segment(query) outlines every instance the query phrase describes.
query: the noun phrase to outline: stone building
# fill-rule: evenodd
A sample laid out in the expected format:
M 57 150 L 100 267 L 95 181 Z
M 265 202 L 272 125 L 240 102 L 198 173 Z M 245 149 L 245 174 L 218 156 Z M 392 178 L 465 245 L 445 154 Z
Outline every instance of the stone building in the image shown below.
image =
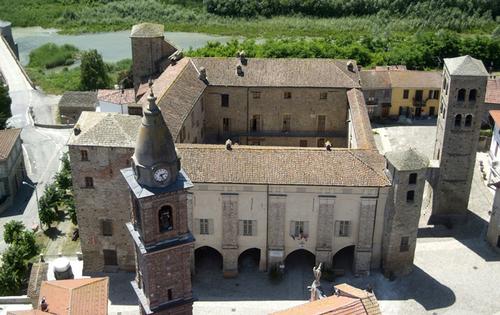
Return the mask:
M 378 117 L 388 117 L 390 113 L 391 101 L 391 92 L 392 94 L 389 72 L 385 67 L 384 69 L 368 70 L 364 70 L 360 71 L 361 83 L 368 113 L 371 119 Z
M 0 213 L 4 211 L 11 206 L 20 187 L 26 175 L 24 164 L 24 158 L 22 148 L 22 142 L 20 137 L 21 129 L 6 129 L 4 130 L 0 130 Z
M 422 155 L 412 148 L 406 151 L 387 152 L 386 156 L 388 164 L 387 170 L 391 181 L 391 188 L 388 196 L 385 214 L 383 257 L 382 266 L 385 275 L 389 277 L 405 275 L 412 271 L 416 242 L 418 226 L 422 204 L 422 199 L 429 162 L 428 158 Z
M 433 201 L 431 223 L 447 223 L 455 221 L 462 221 L 467 213 L 470 192 L 475 162 L 476 151 L 479 135 L 488 78 L 488 74 L 482 62 L 469 56 L 445 59 L 443 74 L 443 85 L 440 97 L 440 106 L 437 124 L 437 134 L 433 158 L 439 162 L 439 169 L 431 181 L 433 188 Z
M 58 106 L 59 115 L 62 123 L 70 124 L 74 124 L 79 118 L 82 112 L 87 111 L 96 111 L 96 108 L 99 104 L 97 96 L 97 92 L 93 91 L 69 91 L 65 92 L 59 101 Z

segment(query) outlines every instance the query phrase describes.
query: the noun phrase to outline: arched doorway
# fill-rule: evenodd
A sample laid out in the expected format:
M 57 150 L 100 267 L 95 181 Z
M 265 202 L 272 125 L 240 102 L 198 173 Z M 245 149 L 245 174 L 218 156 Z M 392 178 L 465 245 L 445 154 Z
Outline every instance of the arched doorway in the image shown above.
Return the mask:
M 256 248 L 252 248 L 244 251 L 239 255 L 238 260 L 238 271 L 239 273 L 250 272 L 254 272 L 259 270 L 260 258 L 261 253 L 260 249 Z
M 332 268 L 335 274 L 339 276 L 348 273 L 352 272 L 353 265 L 354 259 L 354 254 L 355 246 L 351 245 L 343 248 L 334 255 L 332 259 Z
M 310 286 L 314 279 L 313 270 L 316 258 L 314 254 L 304 249 L 299 249 L 289 253 L 285 259 L 285 271 L 284 280 L 287 284 L 287 288 L 293 288 L 293 293 L 289 293 L 289 298 L 292 299 L 302 300 L 307 299 L 310 295 L 309 289 L 306 287 Z
M 315 265 L 315 255 L 308 251 L 304 249 L 298 249 L 288 254 L 285 260 L 285 270 L 299 270 L 303 271 L 307 270 L 312 273 L 312 269 Z
M 221 272 L 223 265 L 223 258 L 221 254 L 215 249 L 211 247 L 207 246 L 203 246 L 196 249 L 194 254 L 195 254 L 195 273 L 212 272 Z

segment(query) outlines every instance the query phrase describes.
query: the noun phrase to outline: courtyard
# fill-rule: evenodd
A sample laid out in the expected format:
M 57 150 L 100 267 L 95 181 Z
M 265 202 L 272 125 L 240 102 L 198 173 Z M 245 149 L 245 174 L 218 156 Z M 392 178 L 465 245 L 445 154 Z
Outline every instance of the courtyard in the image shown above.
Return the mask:
M 487 153 L 478 153 L 471 196 L 469 206 L 469 219 L 467 224 L 450 229 L 440 226 L 429 226 L 426 219 L 431 212 L 425 207 L 430 204 L 425 200 L 416 251 L 414 271 L 408 276 L 390 280 L 385 278 L 377 271 L 366 277 L 356 277 L 349 275 L 336 278 L 335 283 L 347 283 L 360 288 L 372 287 L 379 301 L 383 314 L 500 314 L 500 293 L 497 288 L 500 281 L 500 255 L 496 254 L 484 240 L 494 192 L 485 185 L 479 169 L 479 161 L 487 162 Z M 267 273 L 257 271 L 258 264 L 252 255 L 242 258 L 238 277 L 233 279 L 223 279 L 220 259 L 215 252 L 203 256 L 204 261 L 198 263 L 193 280 L 193 291 L 198 300 L 194 305 L 194 314 L 265 314 L 290 307 L 305 302 L 309 297 L 308 287 L 313 280 L 311 255 L 300 252 L 287 263 L 286 272 L 282 280 L 276 283 L 270 281 Z M 418 125 L 400 126 L 381 126 L 374 129 L 377 144 L 381 152 L 415 147 L 431 158 L 436 128 L 430 120 Z M 110 274 L 110 314 L 138 314 L 137 302 L 129 283 L 135 276 L 131 273 Z M 325 293 L 330 294 L 334 283 L 321 281 Z

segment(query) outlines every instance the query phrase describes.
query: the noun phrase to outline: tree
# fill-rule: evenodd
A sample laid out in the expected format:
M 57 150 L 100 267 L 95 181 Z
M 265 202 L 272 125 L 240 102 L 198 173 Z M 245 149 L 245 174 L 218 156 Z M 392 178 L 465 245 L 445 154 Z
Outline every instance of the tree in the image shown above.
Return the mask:
M 78 225 L 76 211 L 73 195 L 70 199 L 69 197 L 67 201 L 68 213 L 71 220 L 74 225 Z
M 5 227 L 3 236 L 4 240 L 7 244 L 11 244 L 16 242 L 19 238 L 21 233 L 24 231 L 25 227 L 23 223 L 19 221 L 12 220 L 5 224 L 4 229 Z
M 45 226 L 50 227 L 53 222 L 57 220 L 58 216 L 57 211 L 57 203 L 60 199 L 60 195 L 55 187 L 56 186 L 52 184 L 45 187 L 44 195 L 39 199 L 39 216 L 41 223 L 47 225 Z
M 101 88 L 105 88 L 109 85 L 110 79 L 108 75 L 108 71 L 104 63 L 101 55 L 95 49 L 87 51 L 82 54 L 81 65 L 80 85 L 82 90 L 96 90 Z
M 492 33 L 492 38 L 495 39 L 500 39 L 500 25 L 496 27 Z
M 10 97 L 9 96 L 7 87 L 5 86 L 0 82 L 0 129 L 5 129 L 7 120 L 12 116 L 10 107 L 12 102 Z

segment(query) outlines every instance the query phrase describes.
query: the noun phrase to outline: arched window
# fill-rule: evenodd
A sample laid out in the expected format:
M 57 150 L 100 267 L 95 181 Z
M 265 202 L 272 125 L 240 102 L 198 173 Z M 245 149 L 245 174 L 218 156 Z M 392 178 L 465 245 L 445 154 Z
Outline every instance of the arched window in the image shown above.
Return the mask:
M 471 114 L 470 114 L 466 116 L 465 123 L 465 127 L 471 127 L 472 125 L 472 118 L 473 118 Z
M 163 206 L 159 211 L 159 215 L 158 213 L 159 219 L 159 224 L 160 232 L 165 232 L 169 231 L 173 229 L 173 225 L 172 208 L 171 206 Z
M 469 96 L 469 101 L 474 102 L 476 101 L 477 94 L 477 90 L 476 89 L 472 89 L 471 91 L 470 89 Z
M 461 125 L 462 116 L 461 114 L 457 114 L 455 117 L 455 127 L 460 127 Z
M 458 101 L 463 101 L 465 100 L 466 90 L 464 89 L 460 89 L 458 92 Z
M 410 203 L 414 202 L 415 192 L 414 190 L 409 190 L 408 192 L 407 190 L 406 200 L 409 204 Z
M 416 184 L 417 182 L 417 173 L 411 173 L 409 177 L 409 184 Z

